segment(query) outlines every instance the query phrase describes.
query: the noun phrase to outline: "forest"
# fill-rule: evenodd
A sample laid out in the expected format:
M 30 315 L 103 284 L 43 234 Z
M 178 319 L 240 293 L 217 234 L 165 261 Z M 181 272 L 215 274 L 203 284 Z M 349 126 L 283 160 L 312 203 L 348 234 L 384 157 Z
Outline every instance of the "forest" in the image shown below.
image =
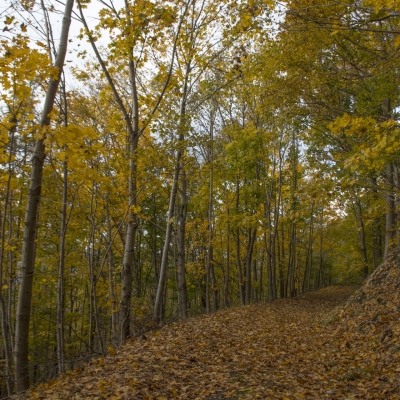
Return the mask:
M 7 397 L 73 369 L 95 356 L 113 352 L 123 343 L 166 324 L 240 305 L 249 305 L 299 296 L 330 285 L 361 284 L 387 257 L 400 240 L 398 211 L 399 207 L 400 128 L 399 119 L 400 1 L 396 0 L 123 0 L 7 0 L 0 8 L 0 301 L 1 305 L 0 397 Z M 69 29 L 71 22 L 79 27 L 75 33 Z

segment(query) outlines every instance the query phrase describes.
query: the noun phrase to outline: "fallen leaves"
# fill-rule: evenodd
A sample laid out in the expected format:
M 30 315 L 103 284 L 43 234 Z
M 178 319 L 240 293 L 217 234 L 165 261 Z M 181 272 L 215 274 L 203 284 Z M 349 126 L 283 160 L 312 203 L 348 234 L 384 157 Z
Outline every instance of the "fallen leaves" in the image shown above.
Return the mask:
M 332 287 L 297 298 L 280 300 L 273 303 L 234 308 L 167 326 L 156 332 L 146 334 L 147 340 L 137 339 L 132 340 L 99 361 L 94 360 L 83 372 L 72 372 L 49 384 L 41 386 L 29 394 L 30 399 L 56 398 L 61 399 L 205 399 L 209 400 L 238 399 L 400 399 L 400 344 L 399 340 L 400 292 L 400 262 L 397 257 L 381 267 L 343 308 L 334 309 L 354 292 L 354 287 Z

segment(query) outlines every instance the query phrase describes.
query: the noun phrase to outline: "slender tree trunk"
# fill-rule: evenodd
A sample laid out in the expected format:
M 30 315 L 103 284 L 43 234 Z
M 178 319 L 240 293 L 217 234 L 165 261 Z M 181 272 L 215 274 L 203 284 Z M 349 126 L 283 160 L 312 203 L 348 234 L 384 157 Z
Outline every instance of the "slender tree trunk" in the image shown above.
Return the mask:
M 14 250 L 10 248 L 9 253 L 9 283 L 7 307 L 7 315 L 8 317 L 7 322 L 9 333 L 11 349 L 14 349 L 14 337 L 13 326 L 11 316 L 16 314 L 13 311 L 13 306 L 15 306 L 14 292 L 13 287 L 14 285 L 12 277 L 14 277 L 14 265 L 15 257 Z M 20 218 L 17 219 L 16 227 L 14 235 L 13 224 L 14 219 L 13 214 L 13 191 L 11 191 L 9 213 L 9 228 L 8 235 L 9 241 L 15 240 L 18 242 L 20 235 Z M 10 377 L 13 381 L 14 386 L 14 380 L 12 374 Z M 20 204 L 22 204 L 21 198 L 23 198 L 21 194 L 20 200 Z M 12 359 L 10 360 L 11 364 L 12 364 Z
M 400 186 L 399 169 L 398 164 L 397 162 L 393 162 L 393 195 L 394 209 L 395 221 L 394 226 L 396 241 L 396 245 L 400 247 L 400 240 L 399 219 L 399 210 L 400 206 L 399 195 Z
M 129 181 L 128 185 L 129 189 L 129 200 L 128 205 L 130 209 L 125 244 L 124 252 L 121 275 L 121 289 L 120 312 L 119 322 L 120 324 L 120 337 L 121 343 L 127 340 L 130 336 L 130 330 L 132 286 L 133 266 L 135 258 L 135 246 L 136 234 L 138 226 L 137 209 L 137 165 L 135 160 L 139 134 L 139 111 L 138 96 L 136 86 L 136 70 L 133 58 L 133 54 L 130 54 L 129 64 L 132 104 L 132 121 L 127 122 L 129 137 Z
M 311 206 L 310 220 L 309 231 L 309 235 L 307 251 L 305 267 L 304 275 L 303 279 L 302 292 L 305 293 L 310 291 L 310 284 L 312 265 L 312 258 L 313 236 L 313 223 L 314 205 L 315 203 L 313 199 Z
M 8 323 L 9 317 L 7 311 L 6 303 L 4 297 L 2 293 L 0 293 L 0 297 L 2 317 L 1 319 L 2 335 L 4 349 L 5 363 L 5 372 L 4 376 L 6 380 L 7 395 L 11 396 L 13 392 L 12 366 L 12 353 L 10 343 L 10 333 Z
M 207 216 L 208 218 L 208 224 L 207 229 L 208 233 L 207 256 L 207 276 L 208 286 L 210 286 L 211 292 L 212 301 L 211 306 L 211 311 L 216 313 L 217 307 L 217 290 L 216 286 L 214 269 L 213 250 L 213 171 L 213 146 L 214 124 L 214 111 L 212 111 L 210 117 L 210 140 L 211 144 L 209 161 L 210 167 L 209 191 L 208 206 Z
M 257 228 L 249 228 L 248 235 L 248 245 L 247 249 L 245 266 L 246 270 L 245 304 L 247 304 L 247 305 L 251 303 L 251 291 L 252 287 L 251 266 L 254 247 L 254 245 L 256 238 L 257 232 Z
M 186 105 L 188 90 L 188 83 L 191 67 L 190 62 L 186 64 L 186 68 L 183 86 L 183 90 L 180 107 L 180 117 L 178 127 L 178 143 L 176 153 L 175 167 L 173 177 L 173 182 L 169 202 L 165 241 L 161 259 L 160 274 L 154 308 L 153 317 L 156 322 L 160 322 L 161 318 L 161 308 L 166 276 L 167 263 L 172 231 L 175 206 L 180 172 L 183 168 L 182 158 L 183 154 L 183 144 L 187 127 L 186 124 Z M 182 187 L 183 192 L 181 192 L 182 198 L 184 205 L 183 213 L 180 222 L 182 230 L 181 233 L 185 234 L 186 214 L 186 202 L 187 190 L 185 181 Z M 178 282 L 178 290 L 181 289 L 186 293 L 181 292 L 182 305 L 185 300 L 185 311 L 187 307 L 186 290 L 186 282 L 181 281 L 182 285 Z M 183 250 L 180 277 L 181 279 L 185 275 L 184 244 L 184 237 L 182 241 Z
M 205 284 L 205 298 L 206 312 L 207 314 L 211 313 L 210 293 L 210 272 L 208 266 L 208 260 L 210 256 L 210 255 L 207 251 L 207 247 L 205 247 L 205 253 L 204 251 L 206 261 L 205 266 L 206 281 Z
M 212 226 L 209 233 L 207 248 L 207 262 L 206 260 L 207 268 L 207 287 L 209 288 L 207 296 L 208 300 L 210 297 L 210 291 L 211 293 L 211 308 L 209 303 L 208 312 L 216 312 L 218 307 L 217 295 L 217 291 L 215 279 L 214 263 L 213 256 L 214 251 L 213 244 L 213 237 Z M 209 224 L 212 224 L 210 217 L 209 218 Z
M 159 260 L 158 253 L 157 236 L 158 238 L 157 229 L 157 225 L 153 223 L 152 242 L 153 266 L 154 276 L 154 281 L 157 282 L 159 281 Z M 153 205 L 153 221 L 156 221 L 157 217 L 157 208 L 154 194 L 152 195 Z M 153 304 L 155 299 L 155 295 L 152 295 L 153 299 Z
M 236 248 L 236 262 L 238 274 L 238 280 L 240 300 L 241 304 L 244 305 L 245 303 L 245 296 L 244 289 L 242 268 L 241 264 L 240 243 L 240 229 L 241 228 L 237 227 L 235 232 Z M 240 192 L 239 183 L 239 179 L 237 176 L 236 181 L 236 215 L 240 214 L 239 213 L 239 198 Z
M 280 200 L 279 196 L 275 203 L 274 216 L 273 218 L 274 222 L 274 226 L 272 226 L 271 213 L 271 193 L 267 194 L 267 199 L 264 205 L 264 213 L 267 220 L 267 230 L 264 235 L 264 239 L 267 256 L 267 263 L 268 285 L 268 300 L 273 301 L 277 298 L 276 279 L 276 267 L 277 263 L 276 242 L 278 233 L 279 211 L 279 206 Z
M 60 239 L 58 278 L 57 289 L 57 311 L 56 324 L 57 346 L 57 355 L 58 371 L 60 375 L 65 372 L 64 357 L 65 359 L 64 340 L 64 276 L 65 264 L 66 242 L 67 220 L 68 183 L 68 169 L 67 162 L 64 160 L 63 167 L 63 184 L 62 199 L 61 216 Z M 65 80 L 62 81 L 62 100 L 64 108 L 63 112 L 64 116 L 64 127 L 68 126 L 68 107 L 66 95 Z
M 95 326 L 96 330 L 96 334 L 98 338 L 100 347 L 101 354 L 105 354 L 103 338 L 102 337 L 100 327 L 98 315 L 97 296 L 97 281 L 95 277 L 92 288 L 93 309 L 93 310 Z
M 5 284 L 3 277 L 3 260 L 5 240 L 5 227 L 6 221 L 7 205 L 9 198 L 9 182 L 8 187 L 6 192 L 6 196 L 3 216 L 0 215 L 1 231 L 0 268 L 0 292 L 1 314 L 1 319 L 2 337 L 4 350 L 5 360 L 5 372 L 4 376 L 6 380 L 7 395 L 11 397 L 13 390 L 12 365 L 12 352 L 10 342 L 10 332 L 9 325 L 10 317 L 7 309 L 5 297 L 3 294 L 3 292 L 8 285 Z
M 289 246 L 289 256 L 288 269 L 287 276 L 286 287 L 289 291 L 289 297 L 295 297 L 294 275 L 296 262 L 296 222 L 292 222 L 291 227 L 290 239 Z
M 112 304 L 111 311 L 111 342 L 115 343 L 117 339 L 117 327 L 118 325 L 116 307 L 116 299 L 114 287 L 114 254 L 112 248 L 112 231 L 110 214 L 109 207 L 109 193 L 107 193 L 105 201 L 106 216 L 107 224 L 107 240 L 109 248 L 108 255 L 108 266 L 109 288 L 109 297 Z
M 276 300 L 277 296 L 276 279 L 276 266 L 277 262 L 276 245 L 276 240 L 277 236 L 274 234 L 270 236 L 270 244 L 269 242 L 271 257 L 269 263 L 269 272 L 268 274 L 269 278 L 269 282 L 268 286 L 269 290 L 269 301 L 273 301 Z
M 227 252 L 226 261 L 225 273 L 224 286 L 224 305 L 227 309 L 230 305 L 229 300 L 229 287 L 230 265 L 230 216 L 229 209 L 228 194 L 226 181 L 224 185 L 225 193 L 226 218 L 227 219 L 226 226 L 226 254 Z
M 292 197 L 292 207 L 291 211 L 293 215 L 292 220 L 290 237 L 289 248 L 289 259 L 287 279 L 286 287 L 289 288 L 290 297 L 294 297 L 296 295 L 295 280 L 295 271 L 297 264 L 296 250 L 297 234 L 297 228 L 296 224 L 297 218 L 297 205 L 298 201 L 296 193 L 297 189 L 297 175 L 298 155 L 297 140 L 295 136 L 295 132 L 293 130 L 292 143 L 293 159 L 292 172 L 293 176 Z
M 15 368 L 17 392 L 29 389 L 29 324 L 31 307 L 35 254 L 35 245 L 39 204 L 41 196 L 41 191 L 43 176 L 43 169 L 45 154 L 44 136 L 36 141 L 36 143 L 32 159 L 32 168 L 27 207 L 26 209 L 24 235 L 20 275 L 21 281 L 18 297 L 16 325 L 15 354 Z M 47 91 L 40 124 L 41 127 L 47 127 L 50 123 L 50 114 L 53 108 L 54 102 L 58 87 L 67 49 L 68 35 L 73 5 L 74 0 L 67 0 L 63 18 L 59 48 L 55 64 L 58 69 L 58 74 L 57 79 L 51 79 Z
M 65 359 L 64 350 L 64 279 L 65 259 L 66 241 L 67 219 L 67 211 L 68 177 L 67 163 L 63 162 L 63 175 L 64 173 L 63 186 L 62 204 L 61 217 L 60 242 L 60 253 L 57 290 L 57 319 L 56 323 L 57 341 L 57 356 L 58 370 L 60 374 L 65 373 L 64 357 Z
M 275 247 L 273 244 L 272 223 L 271 218 L 271 193 L 267 192 L 265 196 L 266 198 L 264 205 L 264 217 L 266 218 L 267 224 L 266 228 L 264 232 L 264 245 L 266 250 L 267 256 L 267 266 L 268 288 L 268 300 L 270 301 L 274 300 L 273 289 L 273 285 L 274 285 L 272 276 L 272 272 L 273 254 L 275 251 Z
M 285 298 L 286 296 L 287 291 L 285 286 L 284 271 L 285 248 L 285 244 L 284 242 L 285 238 L 284 225 L 282 221 L 281 226 L 281 238 L 278 242 L 278 249 L 277 249 L 279 257 L 278 265 L 279 269 L 280 294 L 280 298 Z
M 178 300 L 178 314 L 180 319 L 183 320 L 187 318 L 187 292 L 186 279 L 185 256 L 185 230 L 186 226 L 187 204 L 187 188 L 186 173 L 183 169 L 183 165 L 181 165 L 182 173 L 180 197 L 180 202 L 178 216 L 178 254 L 177 265 L 178 269 L 177 276 Z
M 88 340 L 89 338 L 89 349 L 90 353 L 94 353 L 95 326 L 94 315 L 94 297 L 95 275 L 94 271 L 95 257 L 95 235 L 96 231 L 95 220 L 95 212 L 94 201 L 95 193 L 94 183 L 92 183 L 91 197 L 90 206 L 90 222 L 91 224 L 90 235 L 87 246 L 87 258 L 89 274 L 89 280 L 90 284 L 89 289 L 89 331 Z
M 138 96 L 136 86 L 136 69 L 133 52 L 131 45 L 128 50 L 131 99 L 131 116 L 127 109 L 119 94 L 112 78 L 98 50 L 83 13 L 80 1 L 77 1 L 81 19 L 87 36 L 103 72 L 109 84 L 118 107 L 123 115 L 128 134 L 128 147 L 129 169 L 128 187 L 129 195 L 128 206 L 129 212 L 121 275 L 121 293 L 119 317 L 120 341 L 122 342 L 126 340 L 130 337 L 130 309 L 132 293 L 132 271 L 135 258 L 135 239 L 138 226 L 137 209 L 137 167 L 135 159 L 139 136 L 139 109 Z M 125 1 L 125 8 L 128 19 L 128 24 L 132 29 L 132 24 L 131 15 L 128 3 Z M 155 112 L 165 91 L 164 89 L 153 112 Z M 168 84 L 170 77 L 169 73 L 165 86 Z M 175 45 L 173 53 L 175 55 Z
M 264 289 L 263 285 L 264 283 L 263 281 L 265 261 L 265 256 L 266 252 L 264 251 L 262 251 L 261 259 L 260 262 L 259 281 L 259 302 L 262 302 L 264 298 Z
M 0 214 L 1 234 L 0 259 L 0 287 L 1 317 L 2 335 L 5 359 L 5 369 L 6 383 L 8 396 L 12 395 L 13 388 L 14 384 L 12 374 L 12 358 L 10 313 L 11 309 L 6 304 L 6 296 L 7 290 L 10 295 L 11 290 L 10 283 L 8 285 L 4 280 L 4 262 L 5 250 L 7 213 L 9 212 L 10 216 L 9 223 L 9 239 L 11 239 L 12 226 L 11 205 L 11 193 L 10 186 L 13 173 L 12 164 L 12 159 L 14 152 L 14 140 L 16 128 L 15 123 L 9 131 L 9 141 L 10 145 L 8 161 L 8 175 L 4 203 L 3 215 Z M 10 265 L 12 262 L 12 251 L 10 251 Z M 10 282 L 12 281 L 10 273 Z
M 382 242 L 381 221 L 381 217 L 375 217 L 371 227 L 372 231 L 372 246 L 373 266 L 375 270 L 382 261 L 383 257 L 382 250 Z M 376 178 L 372 178 L 371 181 L 373 189 L 373 196 L 374 200 L 378 200 L 377 183 Z
M 166 231 L 164 245 L 161 258 L 161 263 L 160 268 L 158 285 L 153 313 L 153 317 L 156 322 L 160 322 L 162 318 L 161 312 L 162 308 L 164 287 L 165 286 L 167 265 L 168 259 L 168 255 L 171 239 L 173 227 L 173 221 L 176 197 L 178 186 L 179 173 L 180 165 L 178 159 L 180 160 L 181 155 L 179 149 L 177 153 L 177 158 L 174 171 L 173 180 L 170 196 L 168 209 Z
M 318 289 L 324 286 L 323 277 L 323 239 L 322 222 L 321 224 L 320 236 L 319 255 L 319 267 L 318 280 L 318 284 L 317 289 Z M 321 222 L 322 220 L 322 215 L 321 217 Z
M 386 209 L 387 207 L 386 216 L 386 225 L 385 242 L 384 259 L 386 259 L 390 250 L 393 247 L 395 235 L 395 212 L 394 208 L 395 204 L 393 192 L 393 166 L 391 162 L 386 165 L 386 201 Z
M 180 155 L 179 166 L 179 170 L 182 171 L 181 176 L 180 204 L 178 216 L 178 280 L 177 284 L 178 288 L 178 309 L 179 317 L 183 320 L 187 318 L 187 288 L 186 284 L 185 249 L 185 238 L 187 209 L 187 187 L 186 172 L 184 168 L 184 163 Z M 186 105 L 188 90 L 188 82 L 191 66 L 190 61 L 186 66 L 186 72 L 183 89 L 183 96 L 181 100 L 180 113 L 180 121 L 179 146 L 183 145 L 187 128 L 186 113 Z M 179 149 L 183 152 L 183 147 Z
M 270 233 L 268 227 L 264 232 L 264 245 L 266 253 L 267 272 L 268 292 L 268 300 L 272 302 L 272 289 L 271 285 L 272 279 L 271 280 L 272 261 L 272 257 L 271 250 L 272 250 Z
M 252 290 L 251 298 L 251 302 L 255 303 L 259 302 L 259 278 L 257 264 L 257 259 L 252 261 L 252 279 L 254 283 L 252 286 L 254 286 L 254 290 Z M 262 255 L 260 258 L 260 262 L 262 263 Z
M 360 250 L 363 264 L 362 277 L 364 280 L 368 275 L 368 266 L 367 251 L 365 235 L 365 230 L 362 212 L 362 208 L 360 200 L 358 195 L 355 191 L 354 196 L 355 208 L 355 212 L 358 228 L 359 241 L 360 245 Z

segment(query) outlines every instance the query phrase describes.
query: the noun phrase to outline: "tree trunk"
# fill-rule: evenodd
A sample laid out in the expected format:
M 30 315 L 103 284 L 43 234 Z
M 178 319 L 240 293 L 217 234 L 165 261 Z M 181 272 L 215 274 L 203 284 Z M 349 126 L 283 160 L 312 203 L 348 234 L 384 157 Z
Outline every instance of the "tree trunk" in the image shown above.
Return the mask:
M 292 143 L 293 159 L 292 172 L 293 176 L 292 197 L 292 208 L 291 206 L 292 220 L 290 237 L 289 248 L 289 259 L 287 275 L 287 279 L 286 286 L 289 290 L 290 297 L 294 297 L 296 295 L 295 278 L 295 271 L 297 264 L 296 250 L 297 234 L 297 229 L 296 225 L 297 217 L 297 205 L 298 201 L 296 192 L 297 190 L 297 176 L 298 154 L 298 149 L 296 136 L 293 130 Z
M 65 359 L 64 350 L 64 280 L 65 258 L 66 239 L 67 221 L 67 201 L 68 179 L 67 163 L 65 161 L 63 164 L 63 175 L 64 173 L 62 203 L 61 218 L 60 241 L 60 253 L 57 290 L 57 319 L 56 323 L 57 341 L 57 355 L 58 371 L 60 375 L 65 372 L 64 357 Z
M 230 218 L 227 186 L 225 181 L 224 187 L 225 191 L 226 220 L 227 218 L 226 227 L 226 251 L 227 255 L 226 258 L 226 262 L 224 282 L 224 305 L 227 309 L 230 305 L 229 300 L 229 286 L 230 264 Z
M 399 222 L 399 211 L 400 203 L 398 194 L 400 189 L 400 185 L 399 172 L 398 164 L 397 162 L 393 162 L 393 196 L 394 207 L 395 221 L 394 227 L 396 240 L 396 245 L 400 247 L 400 231 L 398 226 Z
M 277 250 L 279 258 L 278 262 L 279 272 L 279 280 L 280 298 L 284 298 L 286 297 L 286 293 L 287 291 L 285 286 L 284 271 L 285 248 L 284 243 L 285 238 L 284 229 L 284 225 L 282 221 L 281 226 L 281 237 L 280 241 L 278 235 L 278 248 Z
M 186 174 L 181 164 L 182 174 L 180 196 L 180 202 L 178 216 L 178 233 L 177 237 L 178 241 L 177 278 L 178 300 L 178 315 L 181 320 L 185 320 L 187 317 L 187 291 L 186 280 L 185 257 L 185 233 L 187 209 L 187 187 Z
M 105 203 L 107 226 L 107 240 L 109 249 L 108 254 L 108 266 L 109 288 L 109 298 L 112 304 L 111 309 L 111 343 L 115 344 L 117 337 L 117 327 L 118 325 L 116 307 L 116 299 L 114 287 L 114 254 L 112 248 L 112 231 L 110 215 L 109 206 L 109 194 L 108 192 L 105 199 Z
M 94 212 L 95 214 L 94 199 L 95 195 L 94 193 L 95 189 L 92 181 L 91 199 L 90 204 L 90 220 L 91 226 L 90 231 L 90 235 L 87 246 L 86 254 L 88 265 L 89 275 L 88 273 L 89 281 L 89 314 L 89 333 L 88 337 L 89 343 L 89 349 L 90 353 L 94 353 L 95 326 L 94 315 L 94 299 L 95 275 L 94 271 L 95 257 L 95 242 L 96 244 L 95 236 L 96 230 L 95 217 Z
M 386 209 L 387 207 L 386 214 L 385 242 L 384 259 L 388 258 L 387 257 L 389 252 L 394 245 L 395 233 L 395 209 L 394 211 L 395 204 L 393 190 L 393 166 L 391 162 L 386 165 Z
M 213 146 L 214 124 L 214 111 L 212 111 L 210 117 L 210 140 L 211 144 L 209 160 L 208 161 L 210 165 L 209 180 L 209 188 L 208 209 L 207 214 L 208 222 L 207 229 L 208 233 L 207 256 L 207 283 L 211 291 L 212 302 L 211 305 L 211 310 L 207 311 L 217 312 L 217 290 L 216 286 L 214 269 L 213 250 L 213 171 Z
M 120 337 L 121 343 L 127 340 L 130 336 L 130 311 L 132 292 L 132 282 L 135 247 L 136 234 L 138 226 L 137 211 L 137 167 L 135 157 L 138 144 L 139 132 L 139 111 L 138 96 L 136 86 L 136 71 L 133 59 L 133 54 L 129 54 L 129 64 L 132 104 L 132 121 L 126 120 L 129 136 L 129 180 L 128 184 L 129 192 L 129 199 L 128 206 L 130 210 L 129 214 L 121 275 L 121 287 L 120 316 L 119 320 L 120 326 Z
M 8 396 L 12 395 L 14 384 L 12 374 L 12 356 L 10 315 L 11 309 L 6 304 L 5 296 L 3 292 L 8 293 L 8 297 L 11 296 L 11 280 L 12 275 L 10 273 L 10 283 L 7 284 L 4 280 L 4 263 L 6 235 L 6 225 L 8 209 L 10 214 L 9 225 L 9 239 L 11 239 L 12 225 L 12 215 L 11 193 L 10 186 L 13 173 L 12 166 L 12 157 L 14 153 L 14 137 L 16 129 L 15 123 L 9 131 L 9 141 L 10 145 L 8 161 L 8 174 L 4 203 L 3 215 L 0 214 L 1 232 L 0 261 L 0 297 L 2 318 L 1 322 L 3 343 L 5 359 L 5 369 L 6 383 Z M 10 251 L 10 264 L 12 264 L 12 251 Z
M 247 305 L 251 303 L 251 291 L 252 287 L 251 270 L 251 265 L 254 246 L 255 240 L 256 240 L 257 228 L 252 228 L 254 229 L 249 229 L 248 234 L 248 244 L 247 249 L 245 266 L 246 270 L 246 274 L 245 297 L 245 304 Z
M 139 111 L 138 96 L 136 86 L 136 70 L 133 53 L 133 48 L 129 47 L 128 55 L 129 61 L 129 70 L 131 97 L 131 103 L 132 115 L 129 114 L 119 94 L 112 78 L 98 50 L 83 13 L 80 1 L 77 1 L 81 19 L 84 26 L 86 34 L 103 72 L 108 82 L 118 107 L 123 115 L 128 134 L 128 148 L 129 168 L 128 189 L 129 193 L 128 208 L 129 212 L 124 252 L 121 275 L 121 293 L 119 317 L 120 331 L 120 342 L 127 340 L 130 336 L 130 308 L 132 292 L 132 270 L 134 261 L 135 245 L 135 241 L 138 224 L 137 217 L 137 180 L 135 154 L 137 149 L 139 136 Z M 126 13 L 129 19 L 128 24 L 132 26 L 130 11 L 126 1 L 125 6 Z M 166 85 L 169 81 L 170 75 L 167 80 Z M 161 96 L 157 104 L 161 101 Z M 153 113 L 157 110 L 154 108 Z
M 319 268 L 318 281 L 318 285 L 317 289 L 318 289 L 324 286 L 323 273 L 324 273 L 323 268 L 324 264 L 323 263 L 323 236 L 322 231 L 321 229 L 320 237 L 320 241 L 319 260 Z
M 160 322 L 162 318 L 161 313 L 162 301 L 166 279 L 166 273 L 168 257 L 168 252 L 170 245 L 171 237 L 173 226 L 173 220 L 180 172 L 183 168 L 182 158 L 183 154 L 183 144 L 185 136 L 186 126 L 186 105 L 188 89 L 188 81 L 191 68 L 190 63 L 187 63 L 183 85 L 183 90 L 180 107 L 180 115 L 178 127 L 178 143 L 176 153 L 175 167 L 173 177 L 173 182 L 169 202 L 165 240 L 162 254 L 158 286 L 153 313 L 153 317 L 156 322 Z M 179 232 L 185 234 L 186 214 L 186 190 L 186 182 L 184 182 L 181 194 L 183 196 L 184 210 L 180 222 L 182 230 Z M 181 292 L 181 300 L 185 302 L 185 309 L 186 311 L 186 282 L 181 281 L 181 287 L 178 281 L 178 289 L 182 289 L 185 293 Z M 182 255 L 181 274 L 181 280 L 185 274 L 184 245 L 184 237 L 182 240 L 183 251 Z
M 235 232 L 236 248 L 236 262 L 238 274 L 238 281 L 240 300 L 241 304 L 244 305 L 245 303 L 245 297 L 243 280 L 243 276 L 241 263 L 240 246 L 240 229 L 241 228 L 237 227 Z M 237 176 L 236 181 L 236 215 L 240 214 L 239 213 L 239 196 L 240 192 L 239 183 L 239 179 Z
M 382 242 L 381 221 L 381 217 L 377 216 L 374 220 L 371 227 L 372 231 L 372 247 L 373 265 L 374 271 L 382 261 L 383 256 L 382 251 Z M 375 177 L 371 179 L 373 189 L 373 196 L 374 200 L 378 200 L 377 181 Z
M 272 225 L 271 218 L 271 192 L 266 192 L 266 199 L 264 203 L 264 217 L 267 221 L 267 225 L 264 234 L 264 245 L 266 250 L 267 256 L 267 266 L 268 288 L 268 300 L 270 301 L 274 300 L 274 293 L 273 286 L 274 286 L 272 274 L 272 267 L 273 259 L 275 251 L 275 247 L 273 243 Z
M 68 189 L 68 170 L 67 161 L 63 161 L 63 188 L 62 197 L 61 216 L 60 239 L 58 278 L 57 289 L 57 308 L 56 325 L 57 347 L 57 355 L 58 371 L 60 375 L 65 372 L 64 357 L 65 359 L 64 342 L 64 280 L 65 258 L 66 241 L 67 221 L 67 211 Z M 63 80 L 62 91 L 62 100 L 64 108 L 63 112 L 64 116 L 64 126 L 68 127 L 68 108 L 65 85 L 65 80 Z
M 307 251 L 306 259 L 305 268 L 303 279 L 302 292 L 305 293 L 310 291 L 310 284 L 312 269 L 312 259 L 313 237 L 313 223 L 314 205 L 315 203 L 313 199 L 311 206 L 310 220 L 309 231 L 309 235 Z
M 360 250 L 363 264 L 362 277 L 365 280 L 368 275 L 368 265 L 367 252 L 365 234 L 365 230 L 363 218 L 362 213 L 362 208 L 360 200 L 358 195 L 355 191 L 354 195 L 355 207 L 355 212 L 358 228 L 359 241 L 360 245 Z
M 172 234 L 173 226 L 173 221 L 175 205 L 176 196 L 178 187 L 179 171 L 180 166 L 176 159 L 176 161 L 173 178 L 173 182 L 170 195 L 168 211 L 167 218 L 167 222 L 165 238 L 164 245 L 161 258 L 161 262 L 159 274 L 159 278 L 156 296 L 153 313 L 153 317 L 156 322 L 160 322 L 162 319 L 161 310 L 162 312 L 163 295 L 166 277 L 167 264 L 168 260 L 168 252 L 170 244 Z M 179 150 L 177 153 L 177 160 L 181 156 Z
M 32 170 L 25 219 L 24 238 L 23 242 L 21 268 L 20 274 L 21 282 L 18 297 L 16 324 L 15 355 L 15 368 L 17 392 L 29 389 L 29 324 L 31 307 L 35 254 L 35 244 L 37 229 L 39 203 L 41 196 L 41 191 L 43 176 L 43 168 L 45 156 L 45 147 L 44 142 L 45 136 L 37 140 L 32 158 Z M 40 126 L 43 128 L 50 125 L 50 114 L 52 110 L 59 83 L 60 76 L 63 68 L 68 42 L 68 35 L 73 5 L 74 0 L 67 0 L 63 18 L 59 48 L 55 64 L 58 69 L 58 78 L 50 80 L 41 117 Z

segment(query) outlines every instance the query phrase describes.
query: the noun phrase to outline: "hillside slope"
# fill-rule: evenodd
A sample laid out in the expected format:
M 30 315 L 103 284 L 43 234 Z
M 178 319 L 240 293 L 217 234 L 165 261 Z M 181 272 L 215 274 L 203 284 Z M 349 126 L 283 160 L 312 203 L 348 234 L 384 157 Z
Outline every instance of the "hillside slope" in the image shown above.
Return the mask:
M 342 375 L 355 386 L 362 383 L 363 387 L 353 391 L 364 393 L 364 397 L 358 398 L 400 399 L 400 252 L 393 252 L 383 264 L 371 275 L 363 286 L 333 316 L 331 323 L 335 328 L 333 332 L 329 332 L 331 354 L 337 352 L 336 356 L 332 356 L 332 367 L 327 370 L 328 375 Z
M 146 338 L 138 338 L 129 342 L 113 354 L 94 360 L 82 370 L 76 370 L 31 392 L 28 399 L 258 399 L 400 399 L 400 357 L 399 323 L 400 255 L 393 255 L 370 278 L 341 308 L 337 308 L 356 290 L 351 287 L 331 287 L 293 299 L 280 300 L 273 303 L 234 308 L 165 327 L 159 331 L 146 334 Z

